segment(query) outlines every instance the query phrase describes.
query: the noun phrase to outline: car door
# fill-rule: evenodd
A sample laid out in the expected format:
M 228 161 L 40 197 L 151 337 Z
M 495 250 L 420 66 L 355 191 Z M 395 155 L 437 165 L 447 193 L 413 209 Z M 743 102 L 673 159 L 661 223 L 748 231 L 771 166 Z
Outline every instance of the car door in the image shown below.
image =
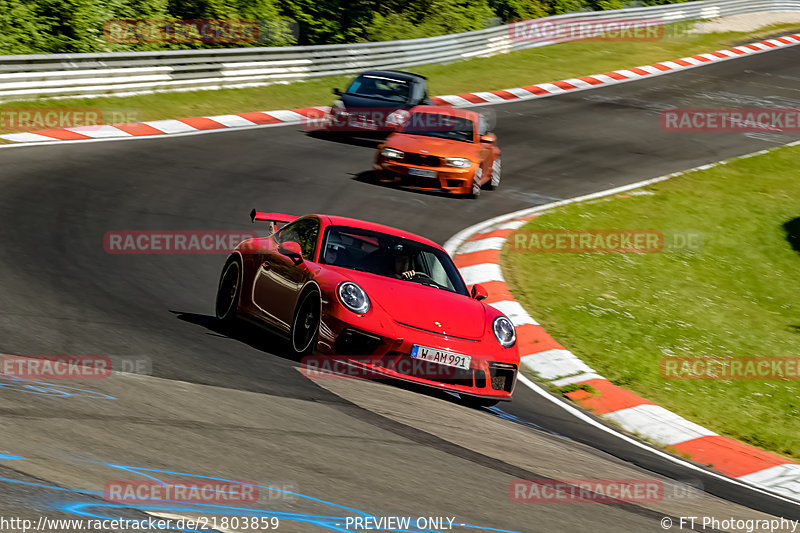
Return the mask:
M 273 236 L 276 245 L 273 253 L 266 256 L 257 271 L 253 286 L 252 300 L 266 321 L 285 331 L 289 331 L 300 291 L 312 275 L 307 263 L 314 261 L 319 237 L 320 221 L 315 217 L 306 217 L 288 224 Z M 302 261 L 298 262 L 279 252 L 280 245 L 289 241 L 298 242 L 302 251 Z

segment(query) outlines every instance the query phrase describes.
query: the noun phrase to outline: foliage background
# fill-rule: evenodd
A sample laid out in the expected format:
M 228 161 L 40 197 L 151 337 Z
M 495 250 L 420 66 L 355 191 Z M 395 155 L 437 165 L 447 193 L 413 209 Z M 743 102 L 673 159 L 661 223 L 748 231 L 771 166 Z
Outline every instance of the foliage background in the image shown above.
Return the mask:
M 168 20 L 193 19 L 244 19 L 261 21 L 267 38 L 250 46 L 326 44 L 389 40 L 423 37 L 475 30 L 502 23 L 576 11 L 614 9 L 632 6 L 678 3 L 683 0 L 649 0 L 630 2 L 618 0 L 227 0 L 0 0 L 0 54 L 109 52 L 223 46 L 219 45 L 154 43 L 112 43 L 104 37 L 104 22 L 116 19 L 145 19 Z

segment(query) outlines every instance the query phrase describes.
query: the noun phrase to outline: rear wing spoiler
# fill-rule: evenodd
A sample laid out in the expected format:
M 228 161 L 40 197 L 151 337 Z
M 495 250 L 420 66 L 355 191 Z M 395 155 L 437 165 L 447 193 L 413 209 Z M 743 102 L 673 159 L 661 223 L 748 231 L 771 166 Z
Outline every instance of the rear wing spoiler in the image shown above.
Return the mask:
M 250 213 L 251 222 L 254 223 L 257 221 L 264 221 L 268 222 L 267 226 L 270 235 L 278 229 L 278 224 L 284 225 L 297 219 L 297 216 L 280 213 L 259 212 L 254 209 Z

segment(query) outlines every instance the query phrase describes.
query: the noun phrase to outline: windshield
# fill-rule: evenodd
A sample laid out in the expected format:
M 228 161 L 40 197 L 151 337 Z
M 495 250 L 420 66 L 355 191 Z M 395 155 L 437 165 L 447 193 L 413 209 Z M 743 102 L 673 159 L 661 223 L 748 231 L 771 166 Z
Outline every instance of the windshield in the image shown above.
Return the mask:
M 331 226 L 327 228 L 320 263 L 366 272 L 425 285 L 466 295 L 468 292 L 453 262 L 445 252 L 424 244 L 409 239 L 363 229 L 343 226 Z
M 401 102 L 407 102 L 410 90 L 408 82 L 400 80 L 374 75 L 362 75 L 355 79 L 347 90 L 347 93 L 365 97 Z
M 401 130 L 401 133 L 449 139 L 466 142 L 474 142 L 474 125 L 473 121 L 467 118 L 444 113 L 413 112 Z

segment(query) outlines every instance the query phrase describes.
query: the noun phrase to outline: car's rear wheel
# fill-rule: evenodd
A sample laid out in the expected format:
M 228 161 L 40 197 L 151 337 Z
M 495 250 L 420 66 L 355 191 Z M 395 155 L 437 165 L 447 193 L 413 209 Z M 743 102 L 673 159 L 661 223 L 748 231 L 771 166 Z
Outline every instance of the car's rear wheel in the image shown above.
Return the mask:
M 499 155 L 492 164 L 492 169 L 491 178 L 485 185 L 486 190 L 495 190 L 499 186 L 501 178 L 501 159 Z
M 216 298 L 215 311 L 216 317 L 220 320 L 226 322 L 231 322 L 235 320 L 238 301 L 241 288 L 241 265 L 238 259 L 234 258 L 228 260 L 223 270 L 221 275 Z
M 482 175 L 482 168 L 478 167 L 475 172 L 473 180 L 472 189 L 468 197 L 475 199 L 479 197 L 481 193 L 482 185 L 481 187 Z
M 301 295 L 294 317 L 291 327 L 290 337 L 293 351 L 298 355 L 304 355 L 310 353 L 315 345 L 318 333 L 320 320 L 320 297 L 317 291 L 312 289 L 305 292 Z
M 463 394 L 459 394 L 459 398 L 462 404 L 469 407 L 479 409 L 477 408 L 491 407 L 499 403 L 499 400 L 493 399 L 484 398 L 480 398 Z

